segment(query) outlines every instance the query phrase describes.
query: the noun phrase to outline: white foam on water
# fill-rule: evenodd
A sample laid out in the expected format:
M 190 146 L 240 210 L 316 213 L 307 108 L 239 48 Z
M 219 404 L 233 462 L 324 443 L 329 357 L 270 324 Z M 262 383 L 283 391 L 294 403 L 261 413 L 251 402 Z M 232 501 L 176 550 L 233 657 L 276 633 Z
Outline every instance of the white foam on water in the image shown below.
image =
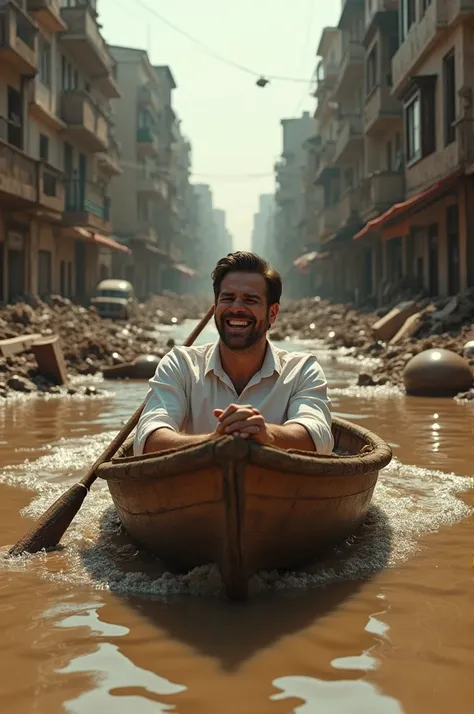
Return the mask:
M 474 486 L 474 479 L 402 464 L 395 458 L 380 474 L 371 509 L 363 526 L 324 561 L 293 572 L 259 572 L 251 581 L 252 592 L 323 587 L 335 581 L 360 579 L 402 562 L 418 551 L 420 537 L 459 522 L 473 512 L 458 496 Z M 98 589 L 122 593 L 164 597 L 175 594 L 218 595 L 223 591 L 219 570 L 214 564 L 204 565 L 184 574 L 169 573 L 154 555 L 138 550 L 128 539 L 120 524 L 105 483 L 98 480 L 63 539 L 64 549 L 58 553 L 40 554 L 12 559 L 6 557 L 0 558 L 0 567 L 16 570 L 33 568 L 43 577 L 72 585 L 88 585 Z M 35 492 L 35 496 L 21 515 L 37 518 L 69 485 L 80 477 L 111 440 L 113 433 L 62 440 L 45 448 L 46 453 L 36 459 L 5 468 L 0 474 L 0 483 L 24 487 Z M 25 520 L 25 530 L 31 525 Z

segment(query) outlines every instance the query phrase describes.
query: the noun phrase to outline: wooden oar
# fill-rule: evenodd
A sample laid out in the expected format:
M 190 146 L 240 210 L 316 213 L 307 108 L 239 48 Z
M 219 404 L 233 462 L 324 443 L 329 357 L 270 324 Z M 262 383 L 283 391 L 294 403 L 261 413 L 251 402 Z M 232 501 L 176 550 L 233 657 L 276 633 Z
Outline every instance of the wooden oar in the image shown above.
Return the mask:
M 9 555 L 18 556 L 25 552 L 34 553 L 57 545 L 77 513 L 96 478 L 96 471 L 100 465 L 111 459 L 137 424 L 144 407 L 145 401 L 137 410 L 91 467 L 82 480 L 71 487 L 50 506 L 29 532 L 9 550 Z M 213 304 L 186 340 L 183 346 L 191 346 L 202 331 L 213 315 L 214 309 Z

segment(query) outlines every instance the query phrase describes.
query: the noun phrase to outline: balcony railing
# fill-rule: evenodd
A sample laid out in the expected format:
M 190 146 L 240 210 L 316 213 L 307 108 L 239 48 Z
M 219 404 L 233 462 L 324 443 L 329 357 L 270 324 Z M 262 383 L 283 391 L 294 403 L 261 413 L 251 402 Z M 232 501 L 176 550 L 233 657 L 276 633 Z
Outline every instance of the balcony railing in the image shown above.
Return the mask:
M 159 114 L 160 108 L 159 101 L 152 87 L 148 84 L 141 86 L 138 91 L 138 102 L 140 106 L 147 107 L 151 107 L 156 114 Z
M 379 126 L 384 123 L 391 122 L 397 118 L 401 118 L 402 114 L 402 106 L 398 99 L 391 95 L 389 86 L 377 86 L 366 99 L 364 111 L 364 128 L 366 133 L 371 132 L 374 128 Z
M 114 63 L 106 44 L 99 30 L 96 18 L 96 10 L 88 0 L 66 0 L 61 9 L 62 18 L 66 24 L 67 28 L 61 36 L 61 41 L 69 46 L 75 57 L 92 77 L 113 76 L 113 69 Z
M 108 144 L 109 121 L 105 114 L 98 105 L 86 92 L 80 91 L 69 91 L 62 93 L 60 102 L 61 112 L 61 118 L 68 126 L 69 131 L 75 132 L 79 139 L 83 140 L 91 151 L 95 152 L 106 151 Z
M 365 59 L 365 49 L 362 42 L 350 41 L 345 49 L 340 67 L 338 71 L 338 79 L 334 91 L 336 96 L 344 92 L 350 83 L 354 80 L 354 76 L 363 75 Z
M 363 139 L 362 117 L 359 115 L 346 115 L 341 126 L 336 142 L 334 154 L 334 161 L 340 161 L 348 150 L 350 149 L 353 141 Z
M 394 204 L 400 202 L 404 199 L 405 179 L 404 172 L 384 171 L 375 173 L 368 177 L 363 183 L 359 193 L 361 214 L 365 215 L 376 215 L 384 211 Z
M 78 178 L 67 179 L 65 183 L 65 212 L 73 215 L 73 220 L 79 223 L 85 223 L 92 226 L 96 225 L 107 224 L 110 219 L 110 200 L 106 195 L 104 189 L 98 185 L 89 181 L 85 181 Z
M 16 3 L 5 0 L 0 0 L 0 63 L 7 62 L 14 65 L 23 74 L 35 74 L 38 62 L 38 29 L 29 17 Z
M 157 154 L 159 149 L 157 133 L 155 128 L 150 126 L 145 126 L 137 128 L 137 142 L 139 146 L 143 153 L 150 154 Z
M 60 32 L 65 30 L 66 26 L 61 17 L 61 0 L 27 0 L 27 9 L 29 13 L 40 20 L 44 24 L 46 28 L 52 32 Z

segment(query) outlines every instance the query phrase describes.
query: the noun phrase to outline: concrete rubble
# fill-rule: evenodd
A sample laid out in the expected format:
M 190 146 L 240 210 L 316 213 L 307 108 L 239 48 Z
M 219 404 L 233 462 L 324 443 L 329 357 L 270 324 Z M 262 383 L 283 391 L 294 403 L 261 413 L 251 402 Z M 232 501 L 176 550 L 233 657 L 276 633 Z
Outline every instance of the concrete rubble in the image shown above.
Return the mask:
M 474 287 L 456 296 L 432 302 L 428 298 L 401 303 L 370 313 L 361 312 L 349 305 L 332 304 L 316 297 L 293 301 L 284 304 L 274 329 L 271 333 L 273 339 L 295 338 L 324 340 L 332 350 L 345 348 L 347 354 L 356 357 L 373 357 L 381 360 L 378 366 L 359 375 L 360 386 L 375 386 L 389 383 L 398 386 L 403 386 L 403 371 L 406 364 L 415 354 L 430 348 L 445 348 L 462 355 L 466 343 L 474 339 Z M 469 363 L 474 373 L 474 356 L 467 356 Z M 388 321 L 382 324 L 383 319 L 388 317 Z
M 103 367 L 130 361 L 142 354 L 164 354 L 170 349 L 168 336 L 155 332 L 160 326 L 178 324 L 187 318 L 191 319 L 200 317 L 207 308 L 208 303 L 194 296 L 181 296 L 170 294 L 151 298 L 148 302 L 138 306 L 134 315 L 129 321 L 115 321 L 100 318 L 94 308 L 87 309 L 59 296 L 52 296 L 48 303 L 33 298 L 27 303 L 13 304 L 0 309 L 0 400 L 13 392 L 46 394 L 63 392 L 59 385 L 39 371 L 32 347 L 34 338 L 58 335 L 68 376 L 93 375 L 100 372 Z M 97 394 L 97 388 L 90 386 L 69 387 L 69 393 Z M 3 351 L 1 341 L 8 340 Z

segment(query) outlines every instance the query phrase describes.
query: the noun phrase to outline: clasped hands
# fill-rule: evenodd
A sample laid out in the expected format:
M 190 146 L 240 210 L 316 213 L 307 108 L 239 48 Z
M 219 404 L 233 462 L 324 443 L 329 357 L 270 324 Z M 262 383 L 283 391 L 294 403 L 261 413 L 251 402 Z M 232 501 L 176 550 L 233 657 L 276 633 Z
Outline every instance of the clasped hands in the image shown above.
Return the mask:
M 214 432 L 221 435 L 229 435 L 238 436 L 243 439 L 250 439 L 262 444 L 269 444 L 272 440 L 265 420 L 260 411 L 250 405 L 230 404 L 225 410 L 219 409 L 214 409 L 214 414 L 219 421 Z

